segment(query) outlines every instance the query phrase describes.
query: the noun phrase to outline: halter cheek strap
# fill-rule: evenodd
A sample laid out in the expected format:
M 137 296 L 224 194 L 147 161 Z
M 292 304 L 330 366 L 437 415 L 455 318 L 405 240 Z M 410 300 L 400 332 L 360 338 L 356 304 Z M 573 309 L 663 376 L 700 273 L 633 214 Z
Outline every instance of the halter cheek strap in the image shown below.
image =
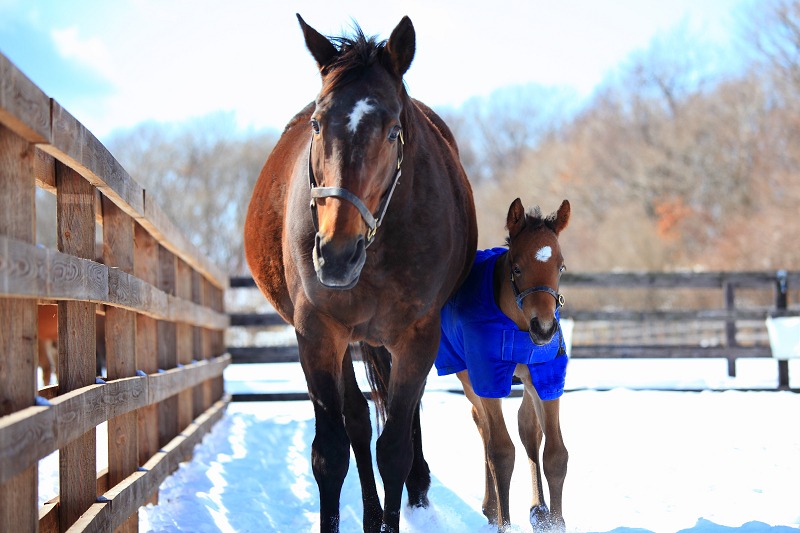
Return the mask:
M 512 268 L 510 278 L 512 289 L 518 308 L 522 310 L 523 301 L 525 297 L 537 292 L 544 292 L 553 296 L 556 302 L 556 309 L 558 309 L 565 304 L 565 300 L 564 296 L 548 286 L 536 286 L 528 288 L 522 291 L 520 291 L 515 282 L 514 274 Z
M 335 197 L 349 202 L 357 209 L 368 228 L 366 235 L 366 248 L 372 243 L 382 222 L 393 194 L 401 176 L 401 164 L 403 160 L 403 149 L 404 141 L 401 129 L 399 137 L 397 166 L 392 184 L 388 191 L 382 199 L 376 216 L 372 214 L 360 198 L 343 187 L 319 187 L 314 176 L 311 154 L 313 142 L 309 143 L 308 172 L 311 200 L 310 205 L 314 227 L 318 232 L 317 199 L 322 198 Z

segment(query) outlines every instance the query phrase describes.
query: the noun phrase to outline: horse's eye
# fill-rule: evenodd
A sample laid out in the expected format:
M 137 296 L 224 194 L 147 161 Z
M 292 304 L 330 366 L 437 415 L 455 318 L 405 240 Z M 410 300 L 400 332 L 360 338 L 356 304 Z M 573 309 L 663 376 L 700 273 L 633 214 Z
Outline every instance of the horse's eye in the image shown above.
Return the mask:
M 513 273 L 516 275 L 521 275 L 521 270 L 519 266 L 518 265 L 514 265 L 513 268 Z
M 400 134 L 401 130 L 401 126 L 395 125 L 391 130 L 388 136 L 388 140 L 391 142 L 395 142 L 398 138 Z
M 562 273 L 564 273 L 567 269 L 565 265 L 562 265 L 560 268 L 559 272 Z
M 315 134 L 319 134 L 320 132 L 320 126 L 319 122 L 315 119 L 312 118 L 310 122 L 312 130 Z

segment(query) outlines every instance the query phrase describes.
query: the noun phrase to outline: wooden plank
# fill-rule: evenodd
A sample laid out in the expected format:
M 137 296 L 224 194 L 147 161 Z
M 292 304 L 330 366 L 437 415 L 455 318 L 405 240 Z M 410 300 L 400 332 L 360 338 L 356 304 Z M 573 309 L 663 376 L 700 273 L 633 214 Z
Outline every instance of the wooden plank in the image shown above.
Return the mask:
M 167 294 L 156 287 L 120 270 L 95 262 L 8 238 L 0 235 L 0 296 L 61 300 L 87 300 L 127 309 L 161 319 L 184 322 L 195 326 L 224 330 L 230 322 L 227 315 L 197 304 Z
M 229 315 L 230 319 L 230 326 L 249 327 L 261 327 L 284 326 L 288 324 L 276 313 L 233 313 Z
M 0 374 L 0 418 L 33 406 L 36 390 L 37 324 L 38 313 L 36 301 L 8 298 L 1 298 L 0 303 Z M 33 175 L 34 159 L 34 147 L 6 127 L 0 126 L 0 234 L 31 243 L 35 241 L 35 184 Z M 39 518 L 36 507 L 37 489 L 37 465 L 33 464 L 18 472 L 14 479 L 0 484 L 0 531 L 35 530 Z M 0 271 L 9 272 L 17 270 L 11 266 L 4 268 L 0 263 Z M 6 87 L 0 88 L 0 105 L 2 105 Z M 9 284 L 8 276 L 2 276 L 0 284 Z M 2 65 L 4 58 L 0 58 L 0 70 Z
M 651 346 L 629 345 L 595 345 L 589 346 L 573 345 L 571 348 L 570 357 L 575 358 L 708 358 L 771 357 L 771 352 L 769 346 L 753 346 L 747 347 L 743 346 L 731 347 L 724 346 L 708 347 L 678 345 L 674 346 L 662 345 Z
M 145 464 L 142 470 L 135 473 L 103 494 L 102 501 L 92 506 L 69 531 L 111 531 L 120 526 L 130 515 L 147 502 L 150 496 L 167 477 L 178 468 L 180 463 L 191 458 L 193 449 L 222 417 L 231 398 L 227 397 L 217 402 L 193 422 L 187 429 L 164 446 L 162 451 L 156 454 Z
M 693 322 L 697 321 L 708 322 L 721 322 L 741 320 L 759 321 L 765 320 L 767 316 L 795 316 L 800 315 L 800 310 L 788 310 L 780 312 L 768 308 L 754 309 L 708 309 L 686 310 L 628 310 L 624 309 L 604 310 L 573 310 L 565 307 L 561 314 L 562 318 L 570 318 L 580 322 L 598 321 L 603 322 Z M 231 314 L 231 325 L 237 322 L 262 320 L 255 317 L 259 315 L 243 315 L 244 319 L 236 318 Z
M 106 309 L 105 330 L 107 377 L 111 380 L 136 376 L 136 314 L 132 311 L 111 306 Z M 139 460 L 138 451 L 138 414 L 135 410 L 108 420 L 108 458 L 109 482 L 112 486 L 122 482 L 137 469 Z M 107 265 L 132 275 L 134 271 L 134 226 L 133 219 L 121 210 L 112 201 L 103 196 L 103 257 Z M 126 521 L 119 529 L 120 533 L 138 531 L 138 514 L 134 513 L 133 520 Z
M 185 261 L 194 269 L 200 272 L 216 286 L 224 290 L 227 286 L 228 279 L 226 274 L 221 269 L 199 252 L 195 246 L 189 242 L 166 215 L 153 197 L 145 191 L 145 216 L 139 222 L 156 237 L 160 244 Z
M 137 277 L 154 286 L 158 283 L 158 245 L 154 238 L 139 223 L 134 223 L 134 273 Z M 147 374 L 157 373 L 158 367 L 157 338 L 157 323 L 154 318 L 140 314 L 137 318 L 136 325 L 136 356 L 137 368 Z M 158 407 L 154 405 L 149 405 L 140 409 L 138 417 L 139 455 L 139 464 L 143 464 L 157 452 L 159 446 L 158 433 Z
M 247 347 L 228 347 L 227 350 L 231 355 L 234 364 L 276 363 L 299 362 L 299 351 L 296 345 L 289 346 Z
M 51 137 L 50 118 L 50 99 L 5 56 L 0 53 L 0 123 L 30 143 L 38 143 L 49 142 Z
M 95 371 L 95 306 L 92 302 L 76 301 L 63 301 L 58 303 L 58 363 L 59 393 L 63 394 L 93 384 Z M 95 256 L 95 224 L 94 187 L 74 170 L 59 163 L 56 167 L 58 247 L 64 253 L 90 259 Z M 59 458 L 60 503 L 59 510 L 59 522 L 62 530 L 76 521 L 95 499 L 96 451 L 96 432 L 92 429 L 60 449 Z
M 176 326 L 173 322 L 159 321 L 157 325 L 158 343 L 158 365 L 160 370 L 169 371 L 177 366 L 177 347 Z M 159 444 L 164 445 L 177 435 L 179 431 L 178 412 L 179 408 L 177 395 L 164 400 L 159 406 Z M 158 250 L 159 272 L 158 287 L 169 295 L 174 295 L 176 286 L 176 257 L 159 243 Z
M 177 362 L 181 365 L 191 364 L 193 356 L 193 345 L 192 326 L 180 321 L 176 326 L 176 340 Z M 176 296 L 184 301 L 189 301 L 192 296 L 192 271 L 190 266 L 180 258 L 176 258 Z M 178 394 L 178 425 L 181 430 L 188 427 L 194 417 L 193 406 L 193 394 L 191 390 L 186 390 Z
M 55 170 L 55 159 L 49 154 L 40 149 L 36 149 L 35 156 L 34 173 L 37 187 L 56 195 Z
M 138 218 L 144 216 L 144 191 L 137 181 L 133 180 L 99 140 L 56 101 L 52 99 L 52 139 L 50 145 L 43 145 L 41 148 L 63 163 L 72 168 L 100 190 L 122 210 L 134 218 Z
M 232 359 L 227 354 L 207 361 L 197 362 L 185 367 L 142 377 L 126 378 L 101 384 L 88 386 L 57 397 L 46 407 L 33 406 L 0 418 L 0 484 L 3 484 L 54 451 L 72 442 L 102 422 L 148 405 L 153 405 L 185 389 L 221 375 Z

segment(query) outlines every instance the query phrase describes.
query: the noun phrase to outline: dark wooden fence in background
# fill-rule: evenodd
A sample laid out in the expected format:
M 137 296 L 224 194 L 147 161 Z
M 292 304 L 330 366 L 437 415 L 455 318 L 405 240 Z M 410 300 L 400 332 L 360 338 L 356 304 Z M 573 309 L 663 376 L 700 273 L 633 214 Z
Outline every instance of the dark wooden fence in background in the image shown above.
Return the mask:
M 590 289 L 603 304 L 599 309 L 582 309 L 571 307 L 569 295 L 561 316 L 575 321 L 571 354 L 572 358 L 723 358 L 728 360 L 728 375 L 735 376 L 737 358 L 771 357 L 764 320 L 769 317 L 800 315 L 800 307 L 796 302 L 790 306 L 788 295 L 800 287 L 800 272 L 686 272 L 664 273 L 649 272 L 591 273 L 566 273 L 562 279 L 562 291 L 568 294 L 571 289 Z M 605 294 L 633 289 L 653 291 L 706 290 L 717 293 L 718 307 L 679 309 L 626 309 Z M 288 344 L 279 346 L 228 346 L 234 364 L 293 362 L 299 361 L 296 345 Z M 250 331 L 286 325 L 276 313 L 262 312 L 258 313 L 230 313 L 231 327 L 245 327 Z M 737 301 L 736 292 L 745 289 L 770 293 L 771 305 L 755 306 Z M 596 326 L 615 332 L 634 329 L 637 333 L 621 342 L 597 343 Z M 685 332 L 704 323 L 719 331 L 711 341 L 703 342 Z M 243 277 L 230 279 L 230 291 L 257 290 L 251 278 Z M 788 361 L 778 361 L 778 388 L 787 388 L 789 383 Z M 234 399 L 279 399 L 298 395 L 247 394 L 234 395 Z M 756 340 L 741 341 L 736 338 L 743 327 L 757 330 Z M 653 328 L 643 329 L 644 324 L 657 324 L 673 332 L 672 336 L 648 333 Z

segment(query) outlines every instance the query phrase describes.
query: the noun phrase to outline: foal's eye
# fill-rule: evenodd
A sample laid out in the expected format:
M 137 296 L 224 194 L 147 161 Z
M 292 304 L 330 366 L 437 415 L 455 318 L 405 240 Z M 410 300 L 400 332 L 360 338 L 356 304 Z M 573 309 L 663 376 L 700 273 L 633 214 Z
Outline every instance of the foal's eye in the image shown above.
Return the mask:
M 396 125 L 391 129 L 391 130 L 388 136 L 388 141 L 393 142 L 397 140 L 402 130 L 400 126 Z
M 320 126 L 319 122 L 315 119 L 311 119 L 310 123 L 311 125 L 312 130 L 315 134 L 319 134 L 320 132 Z

